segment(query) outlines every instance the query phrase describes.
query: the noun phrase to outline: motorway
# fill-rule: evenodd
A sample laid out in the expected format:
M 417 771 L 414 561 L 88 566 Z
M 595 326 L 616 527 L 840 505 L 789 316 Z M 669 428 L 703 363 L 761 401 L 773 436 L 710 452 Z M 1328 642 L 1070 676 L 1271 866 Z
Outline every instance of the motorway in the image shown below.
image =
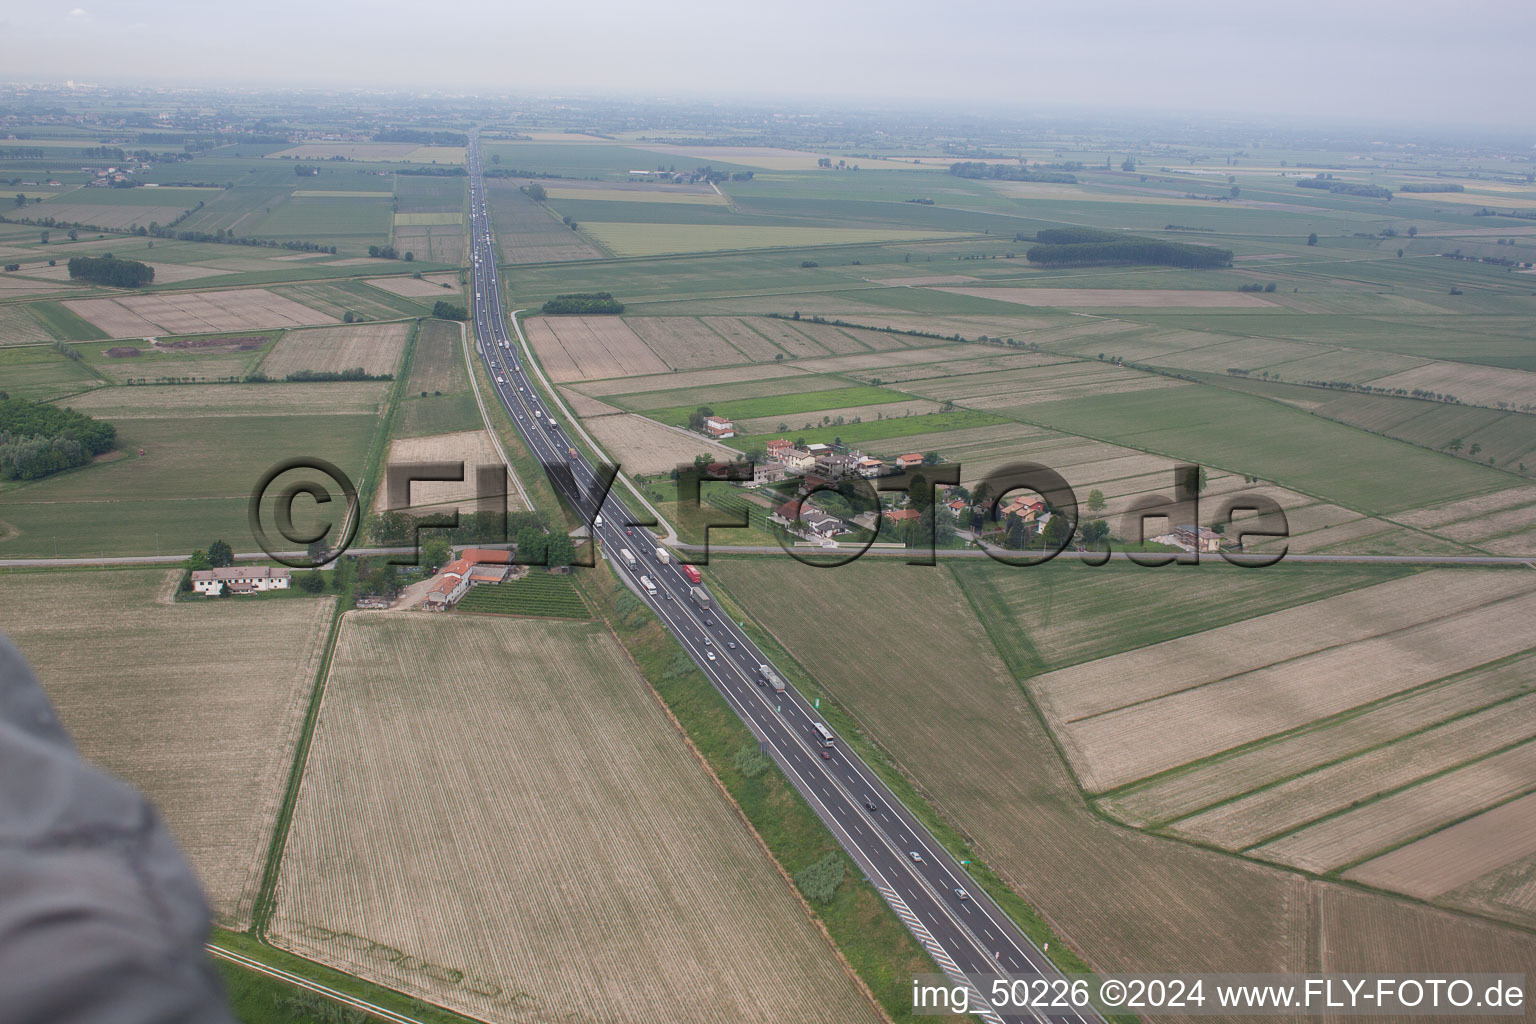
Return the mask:
M 770 662 L 735 622 L 718 614 L 713 598 L 700 605 L 675 556 L 658 560 L 656 535 L 636 524 L 628 509 L 610 492 L 598 506 L 593 468 L 571 446 L 523 364 L 532 357 L 514 320 L 510 329 L 504 309 L 476 139 L 472 139 L 467 158 L 471 188 L 474 322 L 477 345 L 499 397 L 528 448 L 544 466 L 554 487 L 585 521 L 612 569 L 664 622 L 894 910 L 947 975 L 1004 975 L 1011 979 L 1059 978 L 1061 973 L 969 878 L 960 865 L 887 789 L 869 767 L 837 740 L 825 747 L 815 732 L 820 720 L 812 706 L 791 687 L 778 695 L 762 680 L 757 667 Z M 1088 1010 L 1058 1013 L 980 1013 L 986 1020 L 1046 1020 L 1085 1023 L 1102 1019 Z M 972 1005 L 986 1006 L 978 993 Z M 627 548 L 635 562 L 619 555 Z

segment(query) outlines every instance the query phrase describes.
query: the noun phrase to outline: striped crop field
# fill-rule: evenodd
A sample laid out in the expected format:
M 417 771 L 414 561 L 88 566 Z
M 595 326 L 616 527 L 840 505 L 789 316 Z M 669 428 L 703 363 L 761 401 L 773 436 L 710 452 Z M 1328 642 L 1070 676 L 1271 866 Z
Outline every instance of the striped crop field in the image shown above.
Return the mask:
M 348 616 L 342 627 L 282 866 L 272 938 L 292 951 L 486 1020 L 877 1022 L 881 1016 L 852 980 L 768 856 L 698 761 L 611 634 L 599 624 L 405 613 Z

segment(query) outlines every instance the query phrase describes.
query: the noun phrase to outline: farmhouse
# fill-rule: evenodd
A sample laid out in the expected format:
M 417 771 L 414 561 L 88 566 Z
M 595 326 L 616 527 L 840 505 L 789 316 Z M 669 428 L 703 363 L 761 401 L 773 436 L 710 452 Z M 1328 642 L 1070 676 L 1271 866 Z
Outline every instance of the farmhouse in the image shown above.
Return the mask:
M 194 591 L 209 596 L 219 595 L 226 586 L 233 595 L 272 590 L 289 589 L 291 574 L 290 569 L 259 566 L 238 568 L 228 568 L 194 571 L 191 576 Z
M 898 470 L 907 470 L 921 465 L 923 460 L 923 456 L 917 453 L 900 455 L 896 459 L 896 465 Z
M 466 548 L 461 551 L 460 557 L 442 566 L 423 599 L 423 607 L 429 610 L 445 610 L 461 599 L 471 586 L 488 583 L 500 583 L 518 574 L 518 567 L 512 566 L 512 552 L 502 549 Z
M 1208 528 L 1189 525 L 1177 526 L 1173 535 L 1176 544 L 1190 551 L 1205 553 L 1218 553 L 1220 546 L 1221 536 Z
M 717 439 L 728 439 L 735 436 L 735 427 L 731 420 L 725 418 L 710 416 L 704 422 L 704 432 Z
M 785 454 L 794 450 L 794 446 L 789 440 L 780 438 L 768 441 L 765 446 L 767 457 L 773 461 L 782 461 Z

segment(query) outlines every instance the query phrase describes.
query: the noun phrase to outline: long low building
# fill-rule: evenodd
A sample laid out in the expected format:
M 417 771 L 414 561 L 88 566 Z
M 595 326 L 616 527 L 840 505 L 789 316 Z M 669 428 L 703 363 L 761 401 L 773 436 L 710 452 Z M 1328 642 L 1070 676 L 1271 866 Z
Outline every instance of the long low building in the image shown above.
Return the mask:
M 194 591 L 209 596 L 217 596 L 227 587 L 232 595 L 290 588 L 291 570 L 281 567 L 251 566 L 192 571 L 191 578 Z

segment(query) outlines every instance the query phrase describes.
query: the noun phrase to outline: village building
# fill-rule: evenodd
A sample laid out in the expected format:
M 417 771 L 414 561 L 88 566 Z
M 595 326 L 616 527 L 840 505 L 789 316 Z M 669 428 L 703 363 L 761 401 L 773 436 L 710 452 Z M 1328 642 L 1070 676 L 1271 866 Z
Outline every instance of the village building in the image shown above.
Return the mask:
M 207 596 L 217 596 L 227 587 L 231 594 L 240 594 L 289 589 L 291 578 L 291 570 L 279 567 L 251 566 L 192 571 L 191 578 L 194 591 Z
M 780 438 L 768 441 L 765 445 L 767 456 L 770 460 L 777 462 L 782 461 L 784 456 L 787 452 L 794 451 L 794 445 L 789 440 Z
M 1175 528 L 1173 535 L 1175 544 L 1187 550 L 1202 553 L 1218 553 L 1222 537 L 1209 528 L 1190 525 L 1182 525 Z
M 856 470 L 862 477 L 873 478 L 882 475 L 885 470 L 885 464 L 882 460 L 866 456 L 859 459 L 856 465 Z
M 924 457 L 919 453 L 899 455 L 895 460 L 897 469 L 901 471 L 907 470 L 921 465 Z
M 717 439 L 728 439 L 735 436 L 735 428 L 732 421 L 724 418 L 711 416 L 704 421 L 704 432 Z

